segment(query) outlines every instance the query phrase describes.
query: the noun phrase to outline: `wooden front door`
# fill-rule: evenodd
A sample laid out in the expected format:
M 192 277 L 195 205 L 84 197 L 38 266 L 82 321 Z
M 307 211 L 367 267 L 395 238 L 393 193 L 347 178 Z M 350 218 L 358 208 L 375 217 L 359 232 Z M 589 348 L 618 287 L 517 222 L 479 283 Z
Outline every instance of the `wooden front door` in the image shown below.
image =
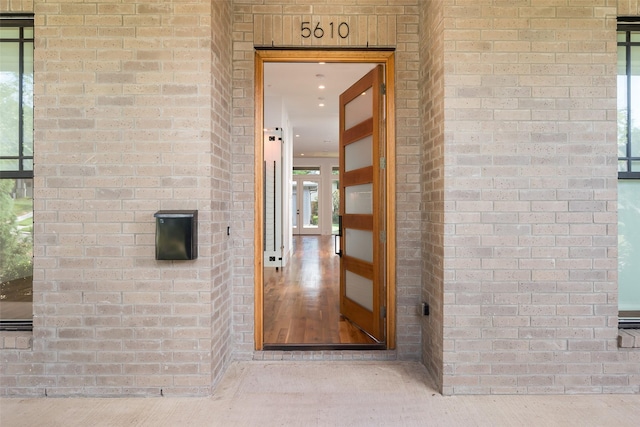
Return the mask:
M 343 93 L 340 97 L 340 205 L 341 223 L 340 304 L 341 314 L 380 342 L 385 341 L 385 277 L 384 272 L 386 243 L 384 177 L 385 159 L 383 99 L 384 94 L 383 65 L 378 65 Z

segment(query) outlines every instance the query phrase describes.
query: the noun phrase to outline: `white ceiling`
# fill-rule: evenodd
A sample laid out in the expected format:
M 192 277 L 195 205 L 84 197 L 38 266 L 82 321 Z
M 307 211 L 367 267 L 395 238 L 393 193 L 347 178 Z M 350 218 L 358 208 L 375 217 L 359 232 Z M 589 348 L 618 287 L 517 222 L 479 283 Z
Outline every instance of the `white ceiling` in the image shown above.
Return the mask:
M 294 140 L 294 157 L 338 157 L 339 130 L 339 113 L 338 104 L 340 94 L 357 81 L 377 64 L 367 63 L 264 63 L 264 81 L 265 111 L 271 108 L 280 109 L 280 99 L 286 110 L 293 128 Z M 265 127 L 282 127 L 283 124 L 269 124 L 265 121 Z M 324 85 L 326 89 L 319 89 L 319 85 Z M 325 107 L 320 107 L 319 103 L 324 103 Z

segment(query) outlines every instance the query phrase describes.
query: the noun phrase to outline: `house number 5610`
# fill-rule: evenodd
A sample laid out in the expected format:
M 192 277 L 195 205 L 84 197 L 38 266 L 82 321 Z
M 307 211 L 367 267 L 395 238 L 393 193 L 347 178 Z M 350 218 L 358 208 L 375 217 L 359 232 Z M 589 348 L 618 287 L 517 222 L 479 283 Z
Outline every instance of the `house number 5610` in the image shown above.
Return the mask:
M 344 22 L 339 23 L 336 27 L 335 22 L 330 22 L 328 31 L 325 32 L 325 29 L 321 26 L 319 21 L 312 29 L 312 23 L 308 21 L 303 21 L 301 24 L 301 36 L 304 38 L 308 38 L 313 37 L 318 39 L 322 38 L 326 35 L 331 38 L 335 38 L 335 35 L 343 39 L 347 38 L 349 35 L 349 27 L 348 23 Z

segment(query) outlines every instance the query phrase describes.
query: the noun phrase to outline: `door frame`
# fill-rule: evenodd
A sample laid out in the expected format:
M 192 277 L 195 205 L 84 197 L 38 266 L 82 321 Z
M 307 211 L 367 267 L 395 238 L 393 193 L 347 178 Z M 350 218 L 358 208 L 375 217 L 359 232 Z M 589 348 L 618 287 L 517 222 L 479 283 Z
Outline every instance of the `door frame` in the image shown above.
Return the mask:
M 262 170 L 264 153 L 262 130 L 264 126 L 264 62 L 281 62 L 372 63 L 383 64 L 386 89 L 385 104 L 385 129 L 386 163 L 385 172 L 386 216 L 385 220 L 386 240 L 386 258 L 384 271 L 387 320 L 385 325 L 386 349 L 396 349 L 396 225 L 395 206 L 396 202 L 395 183 L 396 170 L 395 157 L 395 58 L 393 49 L 325 49 L 319 50 L 307 49 L 255 49 L 254 61 L 254 175 L 255 179 L 254 200 L 254 338 L 255 350 L 262 351 L 264 344 L 264 309 L 263 220 L 263 196 L 264 186 Z

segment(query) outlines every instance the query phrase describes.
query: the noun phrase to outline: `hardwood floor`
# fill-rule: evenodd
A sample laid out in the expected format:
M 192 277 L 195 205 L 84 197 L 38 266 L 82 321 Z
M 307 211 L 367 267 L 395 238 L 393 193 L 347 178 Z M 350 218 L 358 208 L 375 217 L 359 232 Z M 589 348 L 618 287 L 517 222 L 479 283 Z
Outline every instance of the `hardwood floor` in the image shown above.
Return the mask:
M 377 342 L 341 316 L 339 310 L 339 257 L 334 254 L 333 236 L 294 236 L 293 247 L 293 256 L 288 265 L 278 271 L 274 268 L 265 268 L 264 277 L 264 344 L 373 344 Z

